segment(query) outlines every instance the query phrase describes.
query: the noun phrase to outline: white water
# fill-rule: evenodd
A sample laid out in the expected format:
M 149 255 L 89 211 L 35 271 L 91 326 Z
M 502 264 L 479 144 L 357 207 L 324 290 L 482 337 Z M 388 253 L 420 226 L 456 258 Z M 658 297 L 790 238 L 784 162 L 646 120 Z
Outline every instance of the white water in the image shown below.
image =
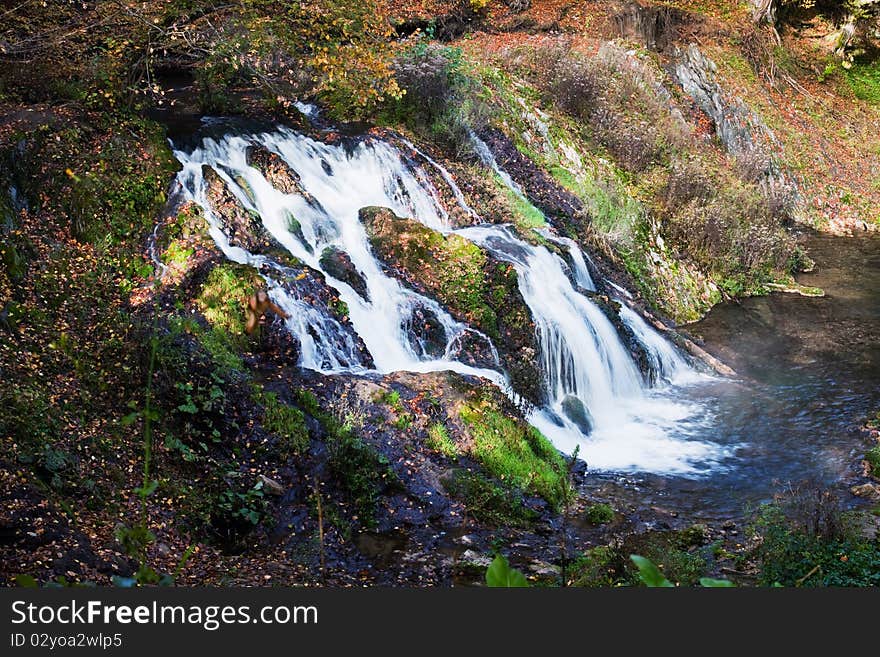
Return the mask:
M 241 203 L 259 214 L 266 228 L 284 247 L 310 267 L 322 272 L 348 306 L 352 327 L 365 344 L 379 372 L 452 370 L 484 377 L 504 388 L 510 386 L 502 372 L 462 364 L 458 347 L 469 328 L 456 321 L 435 302 L 409 290 L 385 274 L 371 252 L 365 231 L 357 216 L 364 206 L 383 206 L 441 232 L 452 232 L 446 210 L 426 171 L 406 164 L 397 150 L 379 139 L 365 139 L 348 148 L 320 142 L 285 129 L 248 138 L 231 136 L 219 141 L 207 139 L 191 153 L 175 152 L 184 166 L 179 178 L 189 196 L 203 207 L 211 225 L 211 234 L 225 254 L 233 260 L 258 265 L 266 260 L 230 245 L 206 199 L 200 167 L 205 163 L 216 169 Z M 482 225 L 454 231 L 514 265 L 522 295 L 532 313 L 541 346 L 542 368 L 547 381 L 548 407 L 532 411 L 530 419 L 560 450 L 570 453 L 577 446 L 590 467 L 611 470 L 697 474 L 726 455 L 718 446 L 689 438 L 706 419 L 698 406 L 674 400 L 669 382 L 680 383 L 691 369 L 676 352 L 631 309 L 623 306 L 621 318 L 644 345 L 663 381 L 663 387 L 650 390 L 604 311 L 571 284 L 564 261 L 548 249 L 526 243 L 505 226 Z M 324 372 L 359 371 L 365 369 L 353 340 L 337 321 L 313 308 L 287 287 L 270 280 L 270 294 L 291 316 L 286 325 L 302 344 L 301 366 Z M 246 160 L 246 148 L 255 142 L 280 155 L 297 174 L 308 197 L 278 192 Z M 346 252 L 366 282 L 369 301 L 323 270 L 318 258 L 327 245 Z M 445 331 L 447 344 L 442 358 L 427 355 L 409 330 L 413 311 L 420 307 L 434 314 Z M 596 290 L 582 252 L 574 241 L 552 236 L 570 252 L 578 288 Z M 437 170 L 459 203 L 473 215 L 449 173 L 409 143 L 405 144 Z M 592 430 L 584 433 L 564 411 L 577 398 L 589 416 Z M 519 194 L 519 188 L 497 164 L 483 142 L 488 165 Z M 300 223 L 303 242 L 290 229 L 290 216 Z

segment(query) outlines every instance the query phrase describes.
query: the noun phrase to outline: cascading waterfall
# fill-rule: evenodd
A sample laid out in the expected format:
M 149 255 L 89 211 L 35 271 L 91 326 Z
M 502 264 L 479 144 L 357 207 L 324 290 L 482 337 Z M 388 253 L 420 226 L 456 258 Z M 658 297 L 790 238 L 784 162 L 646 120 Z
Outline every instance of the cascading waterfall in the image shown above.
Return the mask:
M 675 351 L 633 311 L 622 303 L 621 319 L 644 345 L 664 386 L 649 388 L 612 324 L 599 307 L 580 290 L 596 290 L 583 254 L 575 242 L 548 233 L 547 237 L 569 250 L 572 266 L 550 250 L 521 241 L 508 226 L 481 225 L 454 230 L 430 177 L 418 164 L 408 163 L 394 147 L 379 138 L 366 138 L 351 146 L 324 143 L 284 128 L 269 133 L 204 140 L 192 152 L 175 151 L 184 168 L 178 176 L 187 194 L 205 210 L 214 239 L 229 259 L 256 265 L 267 264 L 267 258 L 230 245 L 205 195 L 202 165 L 213 166 L 242 205 L 258 214 L 270 235 L 306 265 L 321 272 L 347 305 L 352 326 L 367 348 L 378 372 L 451 370 L 483 377 L 506 389 L 510 384 L 501 372 L 465 364 L 459 351 L 464 333 L 475 330 L 456 321 L 437 303 L 406 288 L 384 272 L 372 253 L 365 230 L 358 220 L 360 208 L 381 205 L 443 233 L 453 232 L 476 243 L 516 268 L 521 293 L 532 314 L 540 340 L 549 405 L 533 411 L 528 419 L 564 452 L 578 452 L 593 467 L 611 470 L 640 470 L 696 475 L 726 455 L 719 446 L 688 438 L 706 415 L 695 405 L 674 400 L 668 384 L 693 371 Z M 302 343 L 301 366 L 324 372 L 364 371 L 356 346 L 336 322 L 297 298 L 294 292 L 270 280 L 270 295 L 292 316 L 286 325 Z M 247 148 L 256 144 L 281 156 L 298 177 L 305 194 L 285 194 L 271 186 L 259 170 L 247 164 Z M 426 309 L 437 318 L 447 339 L 444 357 L 430 357 L 407 329 L 417 308 Z M 329 246 L 345 253 L 366 282 L 367 293 L 363 297 L 348 284 L 332 276 L 321 266 L 320 253 Z M 476 216 L 448 172 L 406 141 L 405 145 L 437 171 L 455 198 L 471 216 Z M 511 189 L 522 193 L 483 144 L 482 156 Z M 291 231 L 291 216 L 298 222 L 299 231 Z

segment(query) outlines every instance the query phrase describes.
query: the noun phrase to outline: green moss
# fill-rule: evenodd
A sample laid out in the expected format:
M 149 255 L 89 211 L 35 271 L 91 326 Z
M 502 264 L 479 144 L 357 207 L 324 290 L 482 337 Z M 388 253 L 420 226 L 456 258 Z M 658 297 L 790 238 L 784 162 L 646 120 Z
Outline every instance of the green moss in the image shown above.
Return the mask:
M 880 476 L 880 446 L 876 446 L 866 451 L 864 459 L 870 465 L 872 474 L 875 476 Z
M 609 587 L 619 583 L 619 578 L 617 574 L 617 570 L 620 559 L 619 550 L 611 546 L 598 546 L 585 552 L 575 559 L 573 563 L 569 566 L 570 580 L 571 585 L 583 587 Z
M 595 525 L 607 524 L 613 520 L 615 514 L 614 510 L 610 505 L 603 503 L 597 503 L 589 506 L 585 512 L 585 517 L 588 522 Z
M 194 253 L 194 248 L 183 241 L 178 239 L 173 239 L 163 255 L 163 260 L 166 265 L 175 265 L 181 268 Z
M 431 449 L 441 453 L 451 459 L 457 459 L 459 452 L 458 447 L 450 437 L 447 429 L 443 424 L 438 422 L 433 424 L 429 427 L 426 445 Z
M 251 268 L 233 263 L 222 263 L 212 269 L 201 289 L 196 301 L 198 306 L 211 326 L 222 328 L 232 335 L 240 335 L 244 333 L 245 323 L 244 301 L 253 291 L 254 273 Z
M 323 410 L 314 394 L 306 390 L 299 390 L 296 396 L 297 402 L 303 410 L 319 422 L 325 434 L 324 438 L 327 449 L 329 470 L 345 493 L 354 508 L 358 521 L 365 526 L 373 526 L 380 493 L 384 487 L 398 484 L 397 477 L 390 468 L 388 460 L 374 448 L 359 437 L 348 423 L 342 422 L 331 413 Z
M 479 521 L 498 526 L 524 526 L 537 517 L 536 513 L 523 506 L 522 501 L 515 491 L 508 490 L 494 483 L 479 473 L 457 468 L 451 475 L 442 479 L 443 486 L 450 494 L 463 502 L 470 513 Z
M 541 211 L 525 198 L 508 187 L 501 180 L 496 177 L 496 181 L 501 188 L 514 214 L 512 218 L 514 224 L 519 228 L 523 230 L 528 230 L 547 226 L 546 219 Z
M 465 405 L 460 410 L 460 416 L 467 426 L 473 440 L 470 452 L 486 469 L 493 476 L 510 485 L 541 496 L 557 509 L 562 502 L 568 483 L 565 464 L 561 455 L 537 429 L 520 420 L 508 417 L 486 399 L 478 403 Z
M 280 438 L 282 446 L 282 454 L 286 456 L 302 453 L 308 449 L 309 443 L 309 437 L 304 414 L 300 409 L 290 406 L 279 400 L 276 393 L 260 391 L 254 397 L 256 402 L 262 405 L 263 409 L 262 425 L 265 429 Z
M 880 60 L 876 60 L 872 62 L 866 61 L 856 61 L 850 69 L 846 70 L 845 77 L 852 90 L 856 97 L 873 105 L 880 105 Z
M 405 269 L 413 278 L 426 287 L 454 314 L 466 320 L 494 339 L 499 339 L 499 314 L 509 309 L 511 294 L 518 294 L 516 274 L 510 267 L 491 262 L 481 248 L 461 236 L 453 234 L 445 236 L 414 221 L 394 218 L 391 223 L 371 230 L 371 244 L 383 259 Z

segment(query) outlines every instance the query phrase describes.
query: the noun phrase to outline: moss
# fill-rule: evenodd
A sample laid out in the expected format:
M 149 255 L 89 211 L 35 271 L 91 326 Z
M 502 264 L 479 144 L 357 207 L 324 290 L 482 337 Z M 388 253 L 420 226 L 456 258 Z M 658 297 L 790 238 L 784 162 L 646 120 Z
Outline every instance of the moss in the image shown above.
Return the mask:
M 450 437 L 447 428 L 441 423 L 433 423 L 428 430 L 428 437 L 425 444 L 431 449 L 436 451 L 451 459 L 457 459 L 459 452 L 458 447 Z
M 244 334 L 245 323 L 244 302 L 253 291 L 255 275 L 251 268 L 233 263 L 222 263 L 212 269 L 202 287 L 196 300 L 198 306 L 211 326 L 224 329 L 232 336 Z
M 494 483 L 481 474 L 463 469 L 456 469 L 450 475 L 443 478 L 442 482 L 449 494 L 461 500 L 472 515 L 479 521 L 498 526 L 524 526 L 536 518 L 537 514 L 523 506 L 521 498 L 515 492 Z
M 609 587 L 618 584 L 617 568 L 620 558 L 619 550 L 611 546 L 598 546 L 579 555 L 568 568 L 570 575 L 570 585 L 584 587 Z
M 544 214 L 528 200 L 519 194 L 512 190 L 499 179 L 496 178 L 497 184 L 501 186 L 503 192 L 514 214 L 513 219 L 513 223 L 519 228 L 524 231 L 536 228 L 546 227 L 547 223 Z
M 522 420 L 506 416 L 498 406 L 485 396 L 480 400 L 461 406 L 459 414 L 466 425 L 472 441 L 469 451 L 486 469 L 493 476 L 510 485 L 540 496 L 556 508 L 560 506 L 569 485 L 564 461 L 561 455 L 539 431 Z
M 880 446 L 876 446 L 866 451 L 864 459 L 871 467 L 871 473 L 876 477 L 880 477 Z
M 281 453 L 285 456 L 303 453 L 309 446 L 309 436 L 305 421 L 305 417 L 302 411 L 279 400 L 275 393 L 259 391 L 254 396 L 256 402 L 262 405 L 263 409 L 262 425 L 265 429 L 279 438 L 282 446 Z
M 880 105 L 880 60 L 870 61 L 857 60 L 850 69 L 846 70 L 845 77 L 852 90 L 856 97 L 873 105 Z
M 366 227 L 374 253 L 414 289 L 437 300 L 455 317 L 477 328 L 491 338 L 501 353 L 502 361 L 519 393 L 534 403 L 540 402 L 543 394 L 542 377 L 537 361 L 538 347 L 531 315 L 519 291 L 517 275 L 512 265 L 496 259 L 476 245 L 455 234 L 445 236 L 415 221 L 397 217 L 389 210 L 382 208 L 363 208 L 360 218 Z
M 327 463 L 331 473 L 352 504 L 358 521 L 365 526 L 375 526 L 377 506 L 382 490 L 389 486 L 398 484 L 397 477 L 390 468 L 388 460 L 373 447 L 360 438 L 349 424 L 342 422 L 331 413 L 323 410 L 314 394 L 306 390 L 299 390 L 296 395 L 296 399 L 302 410 L 317 420 L 324 432 L 324 439 L 327 449 Z
M 595 525 L 607 524 L 613 520 L 615 515 L 614 510 L 610 505 L 603 503 L 597 503 L 589 506 L 585 512 L 585 517 L 588 522 Z

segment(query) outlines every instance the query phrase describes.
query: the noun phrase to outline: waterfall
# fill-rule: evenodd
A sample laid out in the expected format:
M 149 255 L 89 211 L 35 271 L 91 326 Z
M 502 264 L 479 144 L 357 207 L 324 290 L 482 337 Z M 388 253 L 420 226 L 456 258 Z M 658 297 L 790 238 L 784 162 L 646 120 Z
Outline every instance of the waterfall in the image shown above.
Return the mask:
M 469 366 L 450 358 L 434 358 L 427 354 L 408 329 L 417 310 L 427 311 L 437 320 L 446 338 L 445 353 L 455 355 L 463 333 L 475 331 L 454 320 L 438 303 L 401 286 L 397 280 L 386 275 L 371 252 L 366 233 L 358 218 L 360 208 L 371 205 L 387 206 L 402 216 L 417 216 L 433 228 L 444 224 L 434 199 L 405 168 L 398 154 L 384 142 L 373 140 L 359 142 L 350 154 L 342 146 L 325 144 L 285 129 L 254 137 L 228 136 L 219 141 L 208 137 L 193 152 L 174 151 L 184 168 L 178 176 L 188 197 L 201 206 L 210 224 L 210 234 L 227 257 L 234 261 L 258 266 L 267 260 L 230 244 L 206 196 L 201 166 L 206 164 L 215 169 L 241 204 L 259 215 L 266 230 L 290 253 L 311 268 L 321 272 L 348 307 L 351 324 L 368 349 L 379 372 L 452 370 L 484 377 L 504 386 L 504 376 L 496 371 Z M 363 369 L 356 347 L 335 319 L 325 316 L 270 277 L 269 295 L 291 316 L 286 325 L 301 343 L 300 366 L 323 372 Z M 247 148 L 258 144 L 280 155 L 296 173 L 308 196 L 283 193 L 273 187 L 258 170 L 247 163 Z M 334 247 L 347 254 L 366 283 L 366 299 L 345 282 L 326 271 L 319 258 L 326 247 Z M 291 218 L 298 222 L 299 231 L 292 230 Z
M 367 348 L 378 372 L 451 370 L 486 378 L 509 392 L 509 381 L 499 366 L 492 370 L 463 362 L 462 339 L 470 332 L 491 345 L 490 339 L 451 317 L 438 303 L 407 288 L 385 272 L 372 253 L 358 213 L 364 206 L 383 206 L 443 233 L 454 233 L 472 241 L 515 268 L 521 293 L 532 314 L 541 350 L 541 365 L 547 381 L 547 407 L 534 409 L 528 418 L 561 450 L 569 453 L 579 446 L 581 455 L 593 468 L 697 474 L 726 455 L 719 446 L 693 439 L 694 430 L 707 420 L 703 408 L 675 399 L 670 383 L 681 383 L 691 368 L 664 339 L 623 303 L 619 318 L 643 344 L 663 384 L 650 389 L 607 315 L 588 295 L 596 289 L 582 251 L 574 241 L 548 233 L 544 236 L 569 251 L 570 264 L 550 249 L 521 240 L 509 226 L 484 225 L 454 230 L 429 174 L 387 142 L 374 136 L 347 143 L 325 143 L 282 127 L 272 132 L 247 136 L 231 135 L 220 139 L 206 138 L 190 152 L 174 151 L 184 167 L 178 177 L 187 195 L 204 209 L 213 239 L 229 259 L 258 266 L 269 265 L 269 295 L 291 315 L 286 326 L 301 343 L 300 366 L 323 372 L 365 371 L 352 337 L 334 320 L 297 296 L 296 286 L 282 285 L 271 272 L 284 269 L 267 258 L 231 245 L 206 197 L 202 165 L 214 168 L 241 204 L 259 216 L 268 232 L 290 253 L 312 269 L 320 271 L 348 306 L 351 326 Z M 296 175 L 301 192 L 285 194 L 273 187 L 258 169 L 247 164 L 247 148 L 256 144 L 280 156 Z M 442 329 L 446 344 L 442 356 L 431 355 L 409 329 L 416 311 L 430 312 Z M 346 254 L 366 285 L 365 295 L 324 269 L 319 255 L 329 246 Z M 421 161 L 436 169 L 456 200 L 471 216 L 476 217 L 448 171 L 410 144 L 401 140 Z M 523 192 L 498 165 L 483 142 L 481 156 L 514 191 Z

